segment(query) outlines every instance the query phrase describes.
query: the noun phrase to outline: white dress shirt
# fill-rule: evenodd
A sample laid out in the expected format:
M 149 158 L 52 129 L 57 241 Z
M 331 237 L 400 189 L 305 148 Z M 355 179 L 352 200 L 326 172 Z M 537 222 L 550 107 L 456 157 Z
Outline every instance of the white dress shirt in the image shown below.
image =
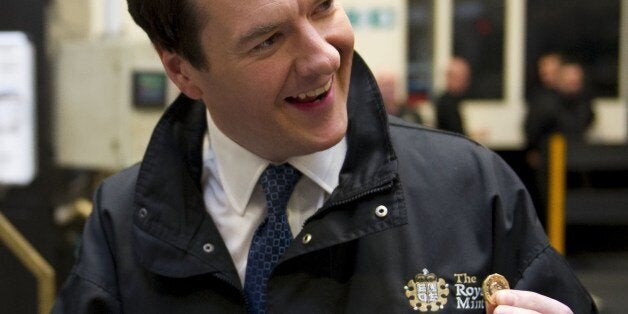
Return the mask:
M 202 184 L 206 209 L 214 221 L 232 257 L 242 283 L 244 279 L 250 245 L 256 229 L 264 219 L 267 211 L 265 197 L 258 179 L 270 162 L 252 153 L 230 139 L 215 126 L 209 114 L 207 114 L 208 130 L 203 149 L 203 169 Z M 297 184 L 287 206 L 287 215 L 293 237 L 300 232 L 305 221 L 317 211 L 338 184 L 339 175 L 346 153 L 346 140 L 344 140 L 327 150 L 308 155 L 290 158 L 287 162 L 300 171 L 303 175 Z

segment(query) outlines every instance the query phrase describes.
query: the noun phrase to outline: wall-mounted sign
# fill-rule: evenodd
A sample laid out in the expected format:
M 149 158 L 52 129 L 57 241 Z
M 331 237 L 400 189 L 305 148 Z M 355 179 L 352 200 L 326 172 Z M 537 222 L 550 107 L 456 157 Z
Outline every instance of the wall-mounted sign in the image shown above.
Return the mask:
M 346 8 L 346 12 L 354 29 L 389 29 L 394 27 L 396 22 L 396 13 L 393 7 L 372 7 L 370 8 Z
M 35 125 L 34 70 L 34 50 L 32 45 L 25 34 L 21 32 L 0 32 L 0 185 L 27 185 L 33 180 L 36 172 Z
M 151 108 L 161 110 L 167 106 L 167 88 L 168 80 L 166 74 L 162 71 L 146 71 L 134 70 L 132 76 L 133 76 L 132 80 L 133 84 L 132 88 L 133 94 L 133 105 L 137 108 Z

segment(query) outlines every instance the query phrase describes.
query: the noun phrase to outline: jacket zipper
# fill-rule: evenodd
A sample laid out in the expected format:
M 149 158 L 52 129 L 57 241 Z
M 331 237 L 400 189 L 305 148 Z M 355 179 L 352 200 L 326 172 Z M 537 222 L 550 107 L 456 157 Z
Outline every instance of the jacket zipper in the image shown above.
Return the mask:
M 353 202 L 368 195 L 378 193 L 392 188 L 393 184 L 393 180 L 392 179 L 379 186 L 373 188 L 359 193 L 349 198 L 329 203 L 322 207 L 320 211 L 315 215 L 309 218 L 304 222 L 304 226 L 312 219 L 323 214 L 331 208 Z M 247 295 L 244 291 L 244 287 L 242 284 L 242 289 L 240 289 L 240 294 L 244 300 L 245 310 L 247 313 L 250 306 L 250 302 Z M 237 287 L 238 285 L 228 278 L 217 273 L 215 277 L 233 287 Z
M 248 314 L 248 310 L 250 307 L 250 302 L 248 298 L 248 297 L 244 291 L 244 287 L 241 283 L 242 289 L 238 289 L 242 298 L 244 301 L 244 308 L 245 306 L 244 312 Z M 225 276 L 221 275 L 221 273 L 218 273 L 214 276 L 227 284 L 231 285 L 231 286 L 235 288 L 239 285 L 236 284 L 231 280 Z
M 392 179 L 381 185 L 357 194 L 349 198 L 329 203 L 322 207 L 320 212 L 306 220 L 303 225 L 306 225 L 313 217 L 319 216 L 323 214 L 331 208 L 353 202 L 368 195 L 378 193 L 387 190 L 391 189 L 393 185 L 393 181 Z M 241 296 L 245 302 L 245 310 L 247 311 L 250 306 L 250 302 L 245 292 L 244 293 L 244 287 L 240 291 Z M 217 274 L 216 277 L 225 282 L 235 287 L 237 286 L 232 281 L 227 278 Z

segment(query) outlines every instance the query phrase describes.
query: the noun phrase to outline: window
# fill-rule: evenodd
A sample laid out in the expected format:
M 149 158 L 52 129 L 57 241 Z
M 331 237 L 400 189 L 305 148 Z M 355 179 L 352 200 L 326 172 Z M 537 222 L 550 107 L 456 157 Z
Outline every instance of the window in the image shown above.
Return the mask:
M 504 0 L 454 0 L 454 34 L 453 51 L 454 55 L 465 58 L 470 64 L 472 71 L 472 79 L 470 96 L 474 98 L 502 98 L 503 92 L 503 77 L 504 23 Z
M 526 58 L 527 86 L 528 91 L 539 83 L 536 71 L 536 62 L 541 55 L 547 52 L 558 52 L 581 63 L 587 76 L 587 83 L 594 97 L 618 97 L 618 75 L 619 57 L 618 53 L 620 9 L 620 0 L 591 1 L 587 0 L 527 0 L 528 17 L 527 22 L 527 36 L 526 40 L 527 48 Z
M 432 0 L 410 0 L 408 12 L 409 12 L 408 23 L 409 24 L 408 39 L 408 90 L 410 97 L 415 97 L 424 98 L 431 93 L 431 89 L 433 85 L 433 66 L 433 32 L 434 12 Z

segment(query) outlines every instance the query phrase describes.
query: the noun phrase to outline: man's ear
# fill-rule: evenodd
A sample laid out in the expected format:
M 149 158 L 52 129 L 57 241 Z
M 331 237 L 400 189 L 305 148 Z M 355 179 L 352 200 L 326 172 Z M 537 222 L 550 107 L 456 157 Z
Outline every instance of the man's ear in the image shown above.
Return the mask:
M 202 96 L 202 91 L 198 86 L 192 76 L 195 69 L 189 62 L 177 53 L 169 51 L 159 47 L 156 47 L 160 59 L 168 76 L 181 91 L 183 93 L 191 99 L 200 99 Z

